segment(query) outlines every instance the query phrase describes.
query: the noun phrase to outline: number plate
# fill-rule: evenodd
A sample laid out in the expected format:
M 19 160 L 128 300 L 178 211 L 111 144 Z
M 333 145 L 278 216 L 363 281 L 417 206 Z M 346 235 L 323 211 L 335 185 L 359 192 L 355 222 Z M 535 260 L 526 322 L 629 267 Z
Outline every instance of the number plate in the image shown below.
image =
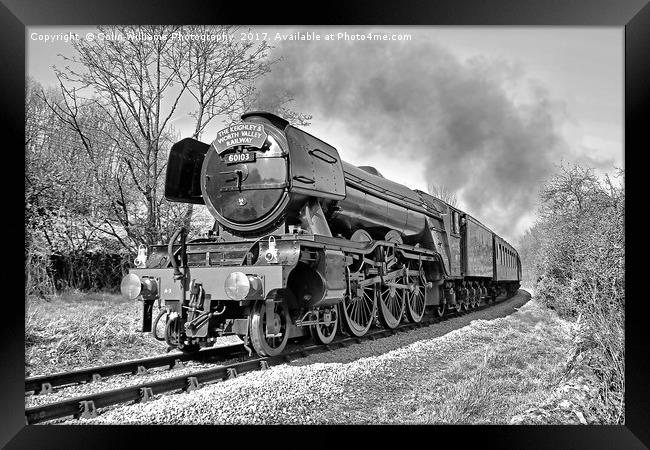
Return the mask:
M 256 160 L 256 152 L 248 152 L 246 153 L 232 153 L 225 155 L 224 159 L 227 165 L 255 162 Z

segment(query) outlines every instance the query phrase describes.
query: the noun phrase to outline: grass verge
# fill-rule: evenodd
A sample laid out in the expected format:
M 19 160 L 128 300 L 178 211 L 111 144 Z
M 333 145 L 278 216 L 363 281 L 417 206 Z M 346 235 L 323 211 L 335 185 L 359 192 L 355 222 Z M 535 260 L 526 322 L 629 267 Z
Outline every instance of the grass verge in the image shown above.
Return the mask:
M 40 299 L 28 299 L 26 303 L 25 332 L 25 376 L 31 376 L 111 363 L 118 361 L 149 356 L 164 353 L 167 347 L 165 343 L 154 340 L 149 333 L 139 332 L 142 303 L 123 299 L 120 295 L 105 293 L 85 294 L 72 290 L 47 301 Z
M 336 407 L 324 414 L 325 422 L 339 422 L 343 416 L 351 423 L 422 424 L 585 423 L 580 419 L 590 420 L 589 406 L 575 397 L 573 390 L 565 388 L 567 380 L 573 376 L 569 371 L 569 361 L 574 345 L 575 325 L 559 318 L 554 312 L 531 300 L 517 312 L 505 318 L 473 321 L 470 325 L 434 339 L 422 341 L 385 355 L 384 360 L 376 376 L 389 385 L 361 389 L 352 395 L 353 400 L 345 405 L 345 411 Z M 554 407 L 544 409 L 550 403 Z

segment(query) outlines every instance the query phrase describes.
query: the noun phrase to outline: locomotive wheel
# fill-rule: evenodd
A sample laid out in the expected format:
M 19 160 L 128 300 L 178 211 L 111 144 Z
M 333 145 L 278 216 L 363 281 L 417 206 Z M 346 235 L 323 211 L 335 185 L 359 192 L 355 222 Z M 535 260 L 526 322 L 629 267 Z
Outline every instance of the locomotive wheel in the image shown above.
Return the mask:
M 469 293 L 465 282 L 462 282 L 458 290 L 457 299 L 458 305 L 457 303 L 456 311 L 459 313 L 468 311 Z
M 425 311 L 425 295 L 424 284 L 426 280 L 423 267 L 420 265 L 418 266 L 413 263 L 411 263 L 412 269 L 418 269 L 419 274 L 414 276 L 408 275 L 408 284 L 414 287 L 406 291 L 406 315 L 409 321 L 413 323 L 417 323 L 421 321 Z
M 345 326 L 345 330 L 352 335 L 359 337 L 363 336 L 369 330 L 373 323 L 377 307 L 377 290 L 375 284 L 364 286 L 361 290 L 360 296 L 357 295 L 356 289 L 346 295 L 341 304 L 342 316 L 342 322 Z
M 483 286 L 480 281 L 476 281 L 476 307 L 478 308 L 483 302 Z
M 188 354 L 198 352 L 201 348 L 199 344 L 188 344 L 180 348 L 180 350 L 184 353 Z
M 332 342 L 336 334 L 337 329 L 338 325 L 338 308 L 332 308 L 333 321 L 334 320 L 331 324 L 327 325 L 322 324 L 314 325 L 310 326 L 310 332 L 313 338 L 317 343 L 321 344 L 326 345 Z
M 474 282 L 470 282 L 468 289 L 469 293 L 469 304 L 468 306 L 470 310 L 473 310 L 477 308 L 477 289 Z
M 274 303 L 273 317 L 267 317 L 266 309 L 266 305 L 264 301 L 259 301 L 254 305 L 250 325 L 250 335 L 253 346 L 256 352 L 261 356 L 275 356 L 281 353 L 284 349 L 288 340 L 288 328 L 291 321 L 287 307 L 281 302 Z M 274 336 L 266 336 L 266 325 L 268 320 L 278 321 L 280 325 L 280 330 L 278 334 Z
M 405 303 L 406 289 L 398 288 L 390 286 L 380 286 L 378 289 L 379 294 L 378 298 L 379 308 L 379 319 L 382 325 L 386 328 L 393 329 L 397 327 L 401 321 L 402 316 L 405 308 Z M 397 277 L 394 281 L 397 283 L 401 284 L 405 281 L 403 277 Z

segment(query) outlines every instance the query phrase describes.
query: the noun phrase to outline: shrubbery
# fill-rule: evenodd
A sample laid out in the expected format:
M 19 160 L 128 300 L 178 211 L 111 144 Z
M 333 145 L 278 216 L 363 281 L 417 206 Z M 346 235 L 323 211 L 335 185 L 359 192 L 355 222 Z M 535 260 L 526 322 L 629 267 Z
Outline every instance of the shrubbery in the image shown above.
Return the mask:
M 623 171 L 617 174 L 618 184 L 608 177 L 600 180 L 591 169 L 574 166 L 561 168 L 560 172 L 546 183 L 541 192 L 541 206 L 538 222 L 526 235 L 522 243 L 524 264 L 530 268 L 529 276 L 536 281 L 535 291 L 538 298 L 562 316 L 577 321 L 580 327 L 575 356 L 585 360 L 600 380 L 600 403 L 595 411 L 604 423 L 623 423 L 624 405 L 624 310 L 625 302 L 624 279 L 624 206 Z
M 82 251 L 78 250 L 73 252 L 52 254 L 44 252 L 37 253 L 33 252 L 29 255 L 26 265 L 26 295 L 49 298 L 59 292 L 70 290 L 95 291 L 117 292 L 123 275 L 127 273 L 126 269 L 128 265 L 127 255 L 100 251 Z

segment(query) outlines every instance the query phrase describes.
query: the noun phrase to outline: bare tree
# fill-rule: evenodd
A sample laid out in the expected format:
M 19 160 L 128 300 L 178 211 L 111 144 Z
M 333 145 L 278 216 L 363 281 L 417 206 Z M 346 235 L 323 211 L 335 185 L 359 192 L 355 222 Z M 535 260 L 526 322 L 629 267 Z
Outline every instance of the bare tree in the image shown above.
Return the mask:
M 114 217 L 122 226 L 131 240 L 151 244 L 159 241 L 159 179 L 164 169 L 162 151 L 170 121 L 187 86 L 187 82 L 178 79 L 175 72 L 181 63 L 173 50 L 172 33 L 179 27 L 99 27 L 99 31 L 108 35 L 146 33 L 153 39 L 122 39 L 95 41 L 82 40 L 72 42 L 78 55 L 64 58 L 67 64 L 63 70 L 56 70 L 63 101 L 61 105 L 49 104 L 59 119 L 76 132 L 89 160 L 95 180 L 110 204 Z M 137 190 L 144 200 L 147 221 L 137 230 L 131 220 L 125 184 L 128 179 L 130 186 Z M 105 175 L 105 168 L 97 161 L 107 149 L 119 156 L 119 163 L 109 165 L 115 171 L 109 181 Z M 127 247 L 131 247 L 107 219 L 102 231 L 110 233 Z M 88 112 L 82 121 L 83 112 Z
M 26 293 L 52 294 L 53 286 L 48 274 L 50 258 L 54 255 L 87 250 L 97 238 L 96 231 L 83 226 L 80 219 L 92 213 L 91 208 L 95 183 L 88 175 L 87 167 L 79 154 L 79 141 L 75 133 L 62 123 L 49 106 L 63 102 L 60 93 L 53 89 L 44 90 L 38 83 L 31 79 L 26 79 L 25 163 L 25 207 Z
M 428 192 L 433 196 L 445 202 L 454 207 L 458 207 L 458 203 L 456 195 L 445 186 L 440 184 L 430 183 L 428 186 Z
M 189 114 L 195 119 L 193 137 L 198 139 L 211 121 L 218 117 L 230 118 L 250 105 L 250 99 L 255 96 L 254 82 L 268 72 L 275 60 L 268 60 L 269 45 L 265 42 L 255 43 L 236 39 L 237 27 L 175 26 L 113 26 L 97 28 L 105 35 L 123 36 L 119 39 L 72 42 L 77 55 L 64 58 L 65 67 L 56 70 L 62 102 L 48 104 L 60 122 L 76 133 L 100 197 L 107 208 L 102 222 L 88 220 L 88 225 L 110 235 L 125 247 L 132 249 L 139 243 L 154 244 L 164 239 L 166 232 L 182 221 L 189 222 L 193 209 L 167 203 L 161 193 L 168 149 L 176 138 L 172 125 L 182 98 L 190 97 L 197 108 Z M 227 39 L 201 39 L 207 35 L 227 35 Z
M 295 101 L 290 91 L 266 93 L 262 96 L 256 91 L 251 91 L 246 101 L 246 109 L 251 110 L 262 110 L 276 114 L 284 118 L 292 124 L 305 127 L 310 125 L 310 121 L 313 115 L 296 111 L 289 107 Z M 281 58 L 276 62 L 281 63 Z
M 600 408 L 593 408 L 604 423 L 622 423 L 624 416 L 624 381 L 625 243 L 624 223 L 625 197 L 621 170 L 618 175 L 621 179 L 618 185 L 609 177 L 600 180 L 591 169 L 576 165 L 560 167 L 557 173 L 546 182 L 540 193 L 540 213 L 531 235 L 528 264 L 533 263 L 537 285 L 538 299 L 552 307 L 563 316 L 577 321 L 579 345 L 575 348 L 575 355 L 586 353 L 584 358 L 600 382 Z
M 189 39 L 173 48 L 174 60 L 181 63 L 176 69 L 180 80 L 187 85 L 187 90 L 195 102 L 196 108 L 190 115 L 195 119 L 195 128 L 192 138 L 199 139 L 208 124 L 216 117 L 241 113 L 245 105 L 245 101 L 254 91 L 254 82 L 270 71 L 270 67 L 276 61 L 267 59 L 271 48 L 265 40 L 258 43 L 251 41 L 242 41 L 237 38 L 239 27 L 231 26 L 185 26 L 181 29 L 185 36 L 220 36 L 226 38 L 221 40 L 201 39 Z
M 172 51 L 175 55 L 173 59 L 180 63 L 175 69 L 178 76 L 187 86 L 187 92 L 193 98 L 196 109 L 189 114 L 196 120 L 192 138 L 199 140 L 209 123 L 217 117 L 231 117 L 241 113 L 246 105 L 246 99 L 253 95 L 255 81 L 270 71 L 270 66 L 275 62 L 268 59 L 270 47 L 266 41 L 257 42 L 237 40 L 238 26 L 206 26 L 184 26 L 182 32 L 187 37 L 214 36 L 222 36 L 220 40 L 202 39 L 189 39 L 176 46 Z M 186 227 L 190 228 L 194 205 L 187 204 L 182 222 Z

